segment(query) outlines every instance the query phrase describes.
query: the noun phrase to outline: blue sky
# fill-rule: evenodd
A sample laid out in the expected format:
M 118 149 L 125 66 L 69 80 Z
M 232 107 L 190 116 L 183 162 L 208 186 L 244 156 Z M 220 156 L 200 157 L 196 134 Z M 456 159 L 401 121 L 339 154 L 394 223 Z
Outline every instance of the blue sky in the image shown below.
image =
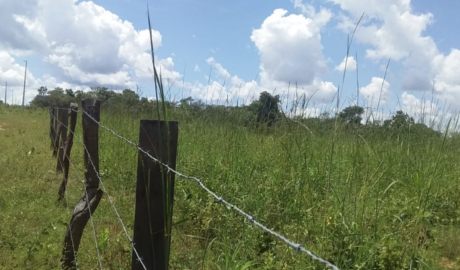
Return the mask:
M 296 94 L 311 98 L 309 108 L 301 111 L 313 116 L 332 107 L 340 87 L 340 108 L 358 103 L 386 117 L 400 108 L 418 118 L 428 113 L 435 118 L 442 114 L 454 115 L 460 107 L 460 34 L 460 0 L 451 0 L 440 3 L 433 1 L 390 0 L 386 1 L 371 0 L 263 1 L 145 1 L 127 0 L 73 1 L 30 0 L 16 1 L 0 0 L 0 53 L 0 85 L 9 82 L 7 102 L 11 103 L 11 90 L 15 91 L 13 102 L 17 104 L 22 100 L 22 86 L 24 70 L 24 60 L 28 60 L 28 77 L 26 102 L 31 100 L 40 86 L 69 88 L 87 90 L 92 86 L 105 86 L 115 90 L 140 87 L 142 96 L 153 96 L 147 25 L 146 6 L 150 6 L 157 65 L 165 79 L 165 85 L 171 85 L 170 98 L 176 100 L 189 96 L 215 104 L 246 103 L 263 91 L 282 95 L 283 107 L 290 107 Z M 363 12 L 364 16 L 351 46 L 345 82 L 342 86 L 343 70 L 347 39 Z M 383 81 L 386 64 L 389 59 L 391 64 Z M 4 100 L 4 89 L 0 86 L 0 98 Z M 359 70 L 359 89 L 355 82 Z

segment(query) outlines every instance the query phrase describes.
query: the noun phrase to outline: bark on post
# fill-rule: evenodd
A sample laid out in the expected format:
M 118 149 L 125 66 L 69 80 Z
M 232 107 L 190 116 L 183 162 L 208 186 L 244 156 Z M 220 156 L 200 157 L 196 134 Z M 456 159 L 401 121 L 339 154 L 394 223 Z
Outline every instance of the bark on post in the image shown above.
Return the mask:
M 147 269 L 158 270 L 168 270 L 171 235 L 171 230 L 173 207 L 174 184 L 175 174 L 169 171 L 162 165 L 152 160 L 151 158 L 139 151 L 138 156 L 138 162 L 136 196 L 134 231 L 133 242 L 139 256 Z M 147 151 L 154 157 L 175 170 L 176 162 L 177 145 L 178 135 L 178 122 L 172 122 L 141 120 L 140 123 L 139 144 L 141 148 Z M 133 249 L 132 262 L 132 270 L 144 269 Z
M 70 117 L 70 131 L 67 137 L 66 143 L 65 144 L 63 166 L 64 173 L 64 177 L 61 183 L 58 194 L 58 201 L 62 201 L 63 198 L 66 190 L 69 172 L 69 167 L 71 150 L 73 143 L 73 139 L 76 125 L 77 117 L 78 105 L 75 103 L 71 103 L 70 106 L 71 110 Z
M 82 114 L 83 142 L 85 146 L 84 153 L 85 179 L 85 190 L 80 200 L 75 207 L 65 236 L 64 245 L 62 256 L 62 269 L 76 269 L 76 256 L 84 229 L 88 221 L 100 202 L 103 192 L 99 188 L 99 177 L 98 179 L 99 169 L 98 142 L 98 124 L 93 121 L 85 112 L 86 112 L 93 118 L 99 122 L 100 116 L 100 101 L 90 99 L 82 100 L 83 113 Z
M 57 139 L 58 144 L 56 145 L 59 149 L 58 154 L 58 159 L 56 168 L 56 172 L 63 172 L 63 166 L 64 156 L 65 152 L 64 151 L 65 143 L 67 138 L 68 124 L 68 109 L 60 109 L 59 112 L 58 119 L 61 125 L 60 125 L 58 133 L 59 139 Z
M 50 117 L 50 130 L 49 134 L 51 143 L 51 148 L 54 148 L 55 135 L 56 131 L 56 110 L 55 108 L 51 106 L 49 109 Z

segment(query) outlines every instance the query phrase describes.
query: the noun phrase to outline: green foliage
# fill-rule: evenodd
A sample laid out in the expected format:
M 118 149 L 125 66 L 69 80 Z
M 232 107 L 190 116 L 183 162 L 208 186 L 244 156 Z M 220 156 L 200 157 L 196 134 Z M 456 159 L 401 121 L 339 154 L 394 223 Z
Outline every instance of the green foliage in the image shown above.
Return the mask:
M 42 86 L 38 90 L 38 95 L 34 97 L 30 104 L 33 107 L 44 107 L 55 106 L 60 107 L 69 106 L 70 102 L 74 102 L 75 100 L 74 96 L 68 95 L 72 92 L 67 91 L 67 89 L 65 94 L 63 88 L 57 87 L 49 92 L 47 88 Z
M 410 133 L 415 134 L 420 138 L 425 137 L 429 138 L 432 137 L 440 137 L 441 133 L 432 129 L 428 127 L 422 123 L 415 123 L 414 119 L 407 114 L 400 110 L 390 119 L 385 120 L 383 126 L 386 130 L 386 132 L 397 136 Z
M 362 120 L 362 115 L 364 112 L 364 108 L 363 108 L 359 106 L 349 106 L 341 111 L 338 116 L 344 122 L 348 124 L 351 124 L 360 125 Z
M 38 94 L 41 96 L 45 96 L 46 95 L 48 90 L 47 87 L 41 86 L 38 90 Z
M 396 113 L 392 118 L 391 120 L 385 120 L 384 123 L 384 127 L 391 129 L 400 130 L 405 129 L 403 130 L 408 130 L 411 126 L 415 124 L 415 123 L 414 119 L 407 114 L 400 110 L 396 112 Z
M 259 100 L 255 101 L 249 106 L 249 110 L 253 112 L 256 116 L 256 120 L 259 124 L 263 123 L 267 126 L 271 126 L 280 118 L 280 114 L 279 105 L 281 103 L 279 95 L 274 96 L 269 93 L 265 91 L 259 95 Z

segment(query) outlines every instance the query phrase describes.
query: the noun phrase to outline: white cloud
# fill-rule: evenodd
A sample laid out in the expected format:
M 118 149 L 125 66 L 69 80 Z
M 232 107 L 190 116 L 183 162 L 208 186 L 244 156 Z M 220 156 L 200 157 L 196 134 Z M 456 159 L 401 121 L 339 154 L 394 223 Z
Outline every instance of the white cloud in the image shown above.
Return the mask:
M 324 72 L 326 68 L 326 63 L 322 53 L 322 48 L 320 34 L 320 27 L 315 24 L 313 20 L 300 15 L 293 14 L 286 16 L 287 10 L 277 9 L 268 17 L 264 21 L 260 29 L 253 30 L 251 39 L 259 50 L 261 65 L 261 72 L 266 74 L 267 79 L 282 82 L 287 82 L 303 84 L 310 84 L 316 76 Z
M 382 78 L 372 77 L 371 82 L 366 86 L 360 88 L 359 90 L 361 94 L 365 97 L 367 102 L 367 106 L 374 108 L 380 105 L 384 105 L 389 99 L 391 94 L 390 89 L 390 84 Z
M 215 61 L 213 57 L 209 57 L 206 61 L 208 64 L 212 65 L 213 69 L 215 69 L 218 73 L 221 76 L 225 78 L 226 78 L 230 77 L 230 73 L 224 68 L 223 68 L 221 64 L 216 62 Z
M 0 51 L 6 51 L 16 56 L 37 54 L 53 66 L 58 68 L 55 76 L 60 81 L 67 81 L 72 84 L 95 85 L 106 85 L 117 88 L 132 87 L 140 80 L 151 79 L 151 57 L 147 52 L 150 48 L 150 34 L 148 30 L 137 31 L 130 22 L 121 20 L 117 15 L 90 1 L 78 2 L 74 0 L 64 0 L 60 1 L 42 0 L 35 1 L 26 0 L 13 2 L 3 5 L 0 14 Z M 174 63 L 171 57 L 165 59 L 156 59 L 156 67 L 162 74 L 163 78 L 174 80 L 182 76 L 174 70 Z M 152 30 L 154 48 L 161 46 L 162 38 L 158 31 Z M 0 68 L 6 64 L 0 61 Z
M 327 100 L 333 97 L 337 89 L 332 83 L 322 81 L 321 76 L 326 73 L 327 69 L 326 61 L 322 52 L 321 36 L 320 32 L 322 27 L 330 20 L 331 15 L 330 11 L 324 9 L 316 14 L 313 7 L 303 4 L 297 0 L 294 5 L 307 15 L 306 16 L 293 14 L 287 15 L 287 11 L 282 9 L 278 9 L 265 19 L 260 28 L 252 31 L 251 39 L 259 51 L 260 59 L 260 80 L 263 87 L 270 89 L 286 89 L 289 84 L 297 84 L 299 89 L 305 93 L 311 95 L 316 92 L 315 99 Z
M 0 82 L 8 82 L 12 86 L 18 85 L 23 85 L 24 75 L 25 63 L 18 64 L 15 60 L 11 55 L 4 51 L 0 51 Z M 35 79 L 32 74 L 29 74 L 28 80 L 34 83 Z
M 436 104 L 431 101 L 427 100 L 422 100 L 413 95 L 406 92 L 402 92 L 401 99 L 402 104 L 401 109 L 408 114 L 414 118 L 416 122 L 420 122 L 425 124 L 428 126 L 436 128 L 443 128 L 445 123 L 452 117 L 452 114 L 448 112 L 443 112 Z
M 417 15 L 412 12 L 410 0 L 390 0 L 386 1 L 372 0 L 364 2 L 357 0 L 328 0 L 331 2 L 338 4 L 342 9 L 350 12 L 353 17 L 342 16 L 342 22 L 339 26 L 341 29 L 348 33 L 354 29 L 358 17 L 364 13 L 365 17 L 362 23 L 358 28 L 356 35 L 357 40 L 361 42 L 374 45 L 374 49 L 368 49 L 366 52 L 367 57 L 377 60 L 384 58 L 391 58 L 395 60 L 399 60 L 410 57 L 413 60 L 422 56 L 429 57 L 437 52 L 436 47 L 431 37 L 426 37 L 422 36 L 423 32 L 432 21 L 433 15 L 430 13 L 421 14 Z
M 335 70 L 342 72 L 345 70 L 345 64 L 346 66 L 346 70 L 348 71 L 352 71 L 356 69 L 357 65 L 357 63 L 353 56 L 349 56 L 351 57 L 345 57 L 341 63 L 337 66 L 336 65 Z
M 366 52 L 366 57 L 378 61 L 382 59 L 390 58 L 403 64 L 404 70 L 401 75 L 401 89 L 406 90 L 431 91 L 434 87 L 436 97 L 442 100 L 455 100 L 460 98 L 460 77 L 454 73 L 460 69 L 460 49 L 452 49 L 450 53 L 446 55 L 440 52 L 432 37 L 424 35 L 424 31 L 435 21 L 432 13 L 413 13 L 410 0 L 392 0 L 384 1 L 372 0 L 364 2 L 357 0 L 328 0 L 339 5 L 345 11 L 349 12 L 349 15 L 342 15 L 338 27 L 348 34 L 353 30 L 359 17 L 364 12 L 365 16 L 356 33 L 357 41 L 371 46 Z M 459 109 L 460 103 L 452 101 L 452 108 Z
M 200 72 L 201 70 L 199 66 L 198 65 L 197 63 L 194 68 L 194 72 Z
M 25 63 L 17 63 L 11 55 L 4 51 L 0 51 L 0 82 L 7 82 L 9 91 L 7 97 L 7 102 L 11 104 L 12 91 L 14 88 L 15 92 L 14 104 L 22 104 L 22 100 L 24 83 L 24 79 Z M 25 92 L 25 102 L 26 104 L 35 96 L 36 92 L 36 88 L 34 88 L 39 82 L 29 70 L 27 76 Z M 4 85 L 1 85 L 0 88 L 3 90 L 0 98 L 4 101 Z
M 258 81 L 252 80 L 247 82 L 235 75 L 233 75 L 218 62 L 213 58 L 211 57 L 205 60 L 210 65 L 211 65 L 216 72 L 212 74 L 208 84 L 204 84 L 200 82 L 184 82 L 180 81 L 175 85 L 178 87 L 184 89 L 184 96 L 191 96 L 195 99 L 199 99 L 205 101 L 209 104 L 227 104 L 236 106 L 237 105 L 248 105 L 254 100 L 259 98 L 259 94 L 264 91 L 270 91 L 266 88 L 259 85 Z
M 435 83 L 435 88 L 436 92 L 441 99 L 446 100 L 449 104 L 447 105 L 452 105 L 458 107 L 460 102 L 456 102 L 460 99 L 460 50 L 456 49 L 452 49 L 449 55 L 446 56 L 440 55 L 433 60 L 434 69 L 438 71 L 434 79 Z

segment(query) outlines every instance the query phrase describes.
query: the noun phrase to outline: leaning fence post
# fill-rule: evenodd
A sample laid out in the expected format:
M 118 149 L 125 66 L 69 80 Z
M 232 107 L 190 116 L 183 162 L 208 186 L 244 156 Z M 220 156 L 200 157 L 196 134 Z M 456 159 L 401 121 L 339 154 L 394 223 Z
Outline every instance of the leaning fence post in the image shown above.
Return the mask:
M 61 137 L 55 141 L 59 144 L 56 145 L 59 150 L 58 153 L 58 158 L 56 168 L 56 172 L 62 172 L 63 170 L 62 165 L 63 167 L 64 155 L 64 145 L 66 141 L 67 137 L 68 125 L 68 110 L 67 108 L 65 109 L 61 109 L 59 110 L 58 119 L 60 123 L 58 124 L 60 124 L 57 136 Z M 60 139 L 60 144 L 59 142 Z
M 56 128 L 56 111 L 54 107 L 52 106 L 49 107 L 50 119 L 50 130 L 49 134 L 51 142 L 51 148 L 53 148 L 55 144 L 54 144 Z
M 165 167 L 154 161 L 139 150 L 138 158 L 135 216 L 133 242 L 135 248 L 144 265 L 147 269 L 158 270 L 164 270 L 168 269 L 171 237 L 171 230 L 173 207 L 174 183 L 175 174 L 170 171 Z M 170 168 L 175 169 L 176 165 L 177 142 L 178 138 L 178 122 L 172 122 L 140 120 L 139 142 L 139 146 L 155 158 L 168 165 Z M 133 249 L 132 260 L 132 270 L 144 269 Z
M 80 200 L 75 207 L 66 232 L 61 262 L 63 269 L 77 269 L 76 262 L 76 256 L 84 229 L 88 221 L 100 202 L 103 192 L 99 188 L 99 170 L 98 135 L 98 124 L 91 119 L 100 120 L 100 100 L 87 99 L 82 101 L 82 121 L 84 152 L 85 180 L 85 190 Z
M 73 139 L 76 125 L 77 117 L 78 105 L 75 103 L 71 103 L 70 106 L 71 110 L 70 117 L 70 131 L 67 137 L 64 148 L 64 158 L 63 163 L 64 177 L 61 183 L 58 194 L 58 201 L 62 201 L 63 198 L 66 190 L 68 177 L 69 173 L 69 167 L 71 150 L 73 143 Z

